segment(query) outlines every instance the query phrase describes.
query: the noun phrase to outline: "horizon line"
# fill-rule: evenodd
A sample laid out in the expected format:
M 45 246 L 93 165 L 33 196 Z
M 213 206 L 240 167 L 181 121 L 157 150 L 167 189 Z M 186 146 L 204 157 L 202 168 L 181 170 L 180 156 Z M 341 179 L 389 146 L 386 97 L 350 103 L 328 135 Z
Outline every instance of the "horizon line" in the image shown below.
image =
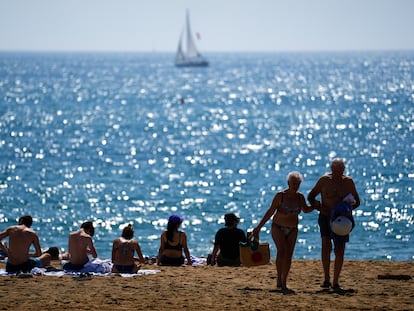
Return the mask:
M 236 53 L 255 53 L 265 54 L 273 53 L 271 54 L 284 53 L 336 53 L 347 52 L 351 53 L 370 52 L 414 52 L 414 49 L 408 48 L 392 48 L 388 49 L 332 49 L 328 50 L 324 49 L 296 50 L 221 50 L 217 50 L 205 51 L 201 54 Z M 32 49 L 0 49 L 0 53 L 61 53 L 92 53 L 113 54 L 117 53 L 122 54 L 137 54 L 141 53 L 150 54 L 175 54 L 177 51 L 167 50 L 62 50 L 58 49 L 54 50 Z

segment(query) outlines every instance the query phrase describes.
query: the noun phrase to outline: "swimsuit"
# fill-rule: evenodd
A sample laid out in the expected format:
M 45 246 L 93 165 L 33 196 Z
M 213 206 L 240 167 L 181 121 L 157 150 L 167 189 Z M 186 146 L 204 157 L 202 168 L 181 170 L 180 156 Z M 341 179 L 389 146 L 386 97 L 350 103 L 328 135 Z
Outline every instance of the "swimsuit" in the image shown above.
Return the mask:
M 30 272 L 36 265 L 36 263 L 34 260 L 30 259 L 24 263 L 16 265 L 10 264 L 8 261 L 6 264 L 6 272 L 13 273 L 17 273 L 21 272 L 26 273 Z
M 164 254 L 163 254 L 160 259 L 160 263 L 161 265 L 170 266 L 180 266 L 184 264 L 184 258 L 183 256 L 177 257 L 169 257 Z M 182 232 L 180 230 L 179 235 L 179 242 L 175 245 L 170 244 L 167 237 L 167 241 L 165 242 L 164 249 L 180 251 L 181 252 L 183 247 L 180 242 L 181 240 L 181 234 Z
M 285 237 L 286 237 L 292 232 L 296 230 L 298 230 L 297 226 L 287 226 L 281 225 L 274 223 L 271 225 L 274 226 L 278 229 L 282 231 Z
M 289 206 L 288 205 L 284 199 L 284 194 L 282 191 L 282 198 L 280 207 L 277 209 L 281 212 L 285 214 L 290 214 L 294 213 L 296 214 L 300 214 L 301 210 L 301 207 L 300 196 L 296 196 L 298 197 L 298 205 L 293 207 Z
M 177 258 L 169 257 L 165 256 L 167 255 L 162 255 L 160 259 L 160 264 L 166 266 L 180 266 L 184 264 L 184 257 L 182 256 Z
M 176 250 L 181 251 L 182 249 L 182 245 L 180 244 L 181 238 L 181 232 L 179 232 L 179 242 L 175 245 L 170 244 L 167 238 L 167 241 L 165 243 L 164 248 L 170 250 Z
M 346 242 L 349 242 L 349 234 L 345 236 L 340 236 L 333 233 L 330 226 L 330 217 L 319 213 L 318 222 L 320 229 L 321 238 L 322 237 L 328 237 L 332 239 L 334 243 L 334 246 L 344 246 Z
M 82 270 L 84 268 L 84 264 L 73 264 L 70 262 L 68 262 L 64 264 L 63 267 L 64 270 L 77 271 Z
M 42 262 L 40 258 L 33 258 L 30 260 L 33 260 L 38 268 L 43 268 L 43 266 Z
M 301 205 L 300 196 L 297 196 L 298 199 L 297 206 L 293 206 L 293 207 L 288 205 L 284 198 L 285 193 L 282 192 L 282 197 L 280 206 L 278 209 L 278 211 L 284 214 L 299 214 L 301 211 Z M 287 237 L 291 233 L 298 230 L 297 225 L 295 226 L 291 226 L 281 225 L 276 223 L 272 223 L 272 226 L 274 226 L 278 229 L 283 232 L 284 236 Z
M 133 271 L 136 266 L 134 264 L 132 265 L 114 265 L 114 267 L 117 271 L 119 273 L 133 273 Z
M 121 254 L 120 256 L 124 258 L 128 258 L 131 253 L 134 254 L 134 248 L 132 244 L 131 245 L 130 240 L 126 240 L 128 241 L 122 242 L 115 248 L 115 251 L 119 252 Z

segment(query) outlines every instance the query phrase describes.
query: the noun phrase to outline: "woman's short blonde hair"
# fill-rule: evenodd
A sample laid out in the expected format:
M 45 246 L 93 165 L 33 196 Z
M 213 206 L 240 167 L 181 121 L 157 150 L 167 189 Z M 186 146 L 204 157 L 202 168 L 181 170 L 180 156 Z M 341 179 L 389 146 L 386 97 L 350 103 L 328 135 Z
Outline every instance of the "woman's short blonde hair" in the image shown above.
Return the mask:
M 289 172 L 288 176 L 287 174 L 287 180 L 286 178 L 287 182 L 288 182 L 293 179 L 296 179 L 300 181 L 301 183 L 303 180 L 303 176 L 297 171 L 291 171 L 293 172 Z

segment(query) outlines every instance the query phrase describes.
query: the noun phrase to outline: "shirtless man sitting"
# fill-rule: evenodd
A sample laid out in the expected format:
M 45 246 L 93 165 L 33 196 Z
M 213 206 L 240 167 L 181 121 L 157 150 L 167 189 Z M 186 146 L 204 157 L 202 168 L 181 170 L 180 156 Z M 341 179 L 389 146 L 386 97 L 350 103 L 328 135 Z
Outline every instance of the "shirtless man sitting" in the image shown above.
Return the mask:
M 68 241 L 68 253 L 69 262 L 63 265 L 63 269 L 66 270 L 78 271 L 82 269 L 87 262 L 89 262 L 89 254 L 91 254 L 93 258 L 97 258 L 98 255 L 93 242 L 92 237 L 94 234 L 94 230 L 93 223 L 89 221 L 83 223 L 78 231 L 70 233 Z
M 27 273 L 31 271 L 37 264 L 40 258 L 30 258 L 33 257 L 38 257 L 42 255 L 39 238 L 36 232 L 30 228 L 33 221 L 31 216 L 26 215 L 19 218 L 18 226 L 10 226 L 0 233 L 0 248 L 7 255 L 8 259 L 6 265 L 6 271 L 10 273 L 21 273 L 19 272 Z M 5 237 L 9 237 L 9 245 L 8 247 L 1 242 Z M 35 252 L 30 252 L 31 245 L 34 245 Z

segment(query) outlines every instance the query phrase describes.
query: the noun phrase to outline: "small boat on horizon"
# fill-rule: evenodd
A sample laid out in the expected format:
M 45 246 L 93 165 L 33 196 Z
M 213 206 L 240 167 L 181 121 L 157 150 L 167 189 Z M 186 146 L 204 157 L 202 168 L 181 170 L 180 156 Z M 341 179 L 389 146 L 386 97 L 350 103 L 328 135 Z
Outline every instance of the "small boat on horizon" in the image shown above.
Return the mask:
M 209 66 L 208 60 L 199 53 L 196 47 L 191 31 L 189 13 L 188 9 L 186 12 L 186 21 L 185 26 L 180 36 L 176 55 L 175 60 L 175 66 L 180 67 L 205 67 Z M 186 49 L 183 48 L 184 40 L 186 44 Z

